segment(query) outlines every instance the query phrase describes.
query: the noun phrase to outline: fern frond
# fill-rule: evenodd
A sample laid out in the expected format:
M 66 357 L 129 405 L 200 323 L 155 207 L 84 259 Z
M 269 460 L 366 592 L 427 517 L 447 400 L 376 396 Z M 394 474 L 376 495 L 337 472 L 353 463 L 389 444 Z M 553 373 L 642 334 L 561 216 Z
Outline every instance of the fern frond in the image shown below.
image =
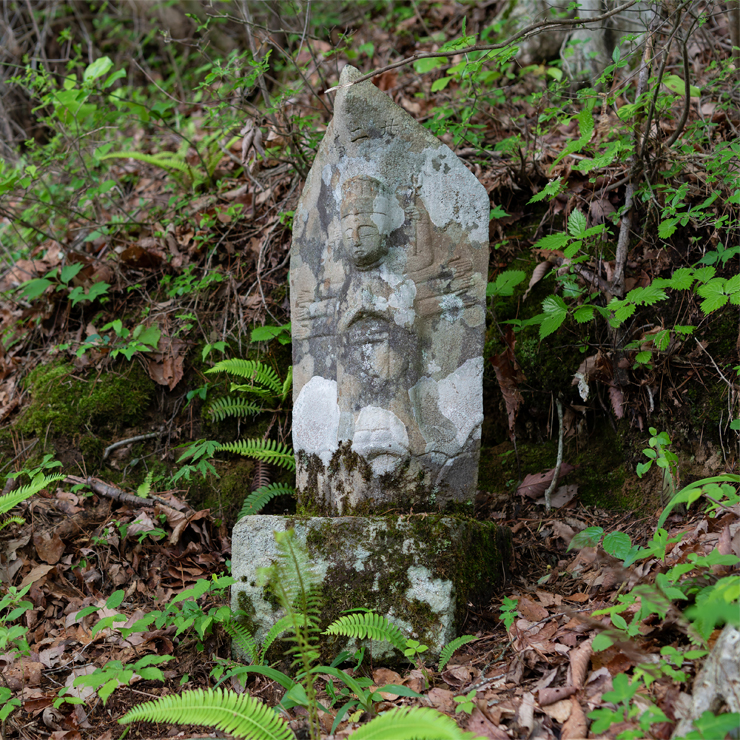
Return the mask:
M 206 725 L 231 734 L 237 737 L 258 740 L 294 740 L 293 733 L 283 719 L 264 703 L 246 694 L 237 694 L 220 690 L 204 690 L 198 689 L 168 696 L 136 706 L 118 721 L 123 724 L 140 721 Z
M 17 516 L 10 516 L 5 518 L 0 521 L 0 531 L 12 524 L 16 524 L 20 526 L 25 523 L 25 519 L 21 517 Z
M 280 483 L 273 483 L 257 489 L 246 498 L 238 517 L 240 519 L 245 516 L 257 514 L 269 501 L 278 496 L 283 495 L 295 495 L 296 491 L 295 488 L 289 485 Z
M 285 401 L 292 388 L 293 378 L 293 366 L 291 365 L 288 370 L 285 380 L 282 386 L 281 397 L 280 395 L 282 401 Z
M 259 405 L 249 402 L 243 399 L 238 399 L 231 396 L 219 399 L 209 406 L 208 412 L 212 419 L 218 421 L 222 421 L 227 417 L 240 417 L 253 415 L 260 412 L 262 409 Z
M 357 639 L 364 639 L 368 638 L 373 640 L 389 642 L 402 652 L 406 646 L 406 639 L 399 627 L 390 622 L 385 616 L 372 612 L 363 612 L 345 615 L 334 621 L 323 634 L 334 635 L 340 635 Z
M 249 656 L 252 664 L 257 664 L 261 663 L 259 650 L 253 636 L 248 631 L 244 626 L 234 619 L 223 622 L 224 629 L 229 635 L 242 649 L 245 654 Z
M 260 384 L 269 387 L 274 393 L 279 394 L 282 388 L 282 382 L 275 370 L 271 367 L 259 361 L 254 361 L 237 358 L 230 358 L 217 363 L 206 373 L 226 372 Z
M 457 638 L 445 645 L 441 652 L 438 667 L 439 672 L 443 671 L 445 667 L 455 652 L 457 650 L 464 645 L 477 639 L 474 635 L 464 635 Z
M 295 644 L 289 651 L 295 656 L 294 664 L 302 668 L 302 681 L 307 699 L 308 717 L 312 736 L 319 731 L 318 706 L 314 682 L 316 676 L 310 671 L 319 658 L 319 628 L 318 623 L 321 607 L 320 588 L 322 579 L 311 562 L 305 547 L 296 542 L 294 530 L 274 533 L 279 555 L 270 570 L 270 585 L 285 611 L 293 632 L 287 639 Z
M 283 634 L 291 629 L 295 620 L 288 616 L 284 616 L 273 625 L 266 635 L 260 650 L 260 658 L 263 659 L 265 655 L 275 640 Z
M 34 478 L 32 482 L 12 492 L 0 497 L 0 514 L 6 513 L 23 501 L 47 487 L 51 483 L 65 478 L 66 474 L 55 474 L 47 476 L 40 474 Z
M 351 735 L 352 740 L 475 740 L 473 733 L 462 731 L 453 719 L 431 708 L 425 707 L 412 707 L 410 708 L 395 708 L 380 715 L 368 723 L 362 726 Z
M 234 453 L 264 461 L 293 471 L 297 470 L 293 451 L 285 445 L 275 440 L 247 439 L 218 445 L 218 450 Z
M 98 159 L 103 160 L 113 158 L 129 158 L 147 163 L 165 170 L 170 169 L 176 170 L 191 176 L 191 170 L 183 158 L 175 154 L 165 152 L 155 155 L 150 155 L 134 151 L 124 151 L 120 152 L 107 154 Z

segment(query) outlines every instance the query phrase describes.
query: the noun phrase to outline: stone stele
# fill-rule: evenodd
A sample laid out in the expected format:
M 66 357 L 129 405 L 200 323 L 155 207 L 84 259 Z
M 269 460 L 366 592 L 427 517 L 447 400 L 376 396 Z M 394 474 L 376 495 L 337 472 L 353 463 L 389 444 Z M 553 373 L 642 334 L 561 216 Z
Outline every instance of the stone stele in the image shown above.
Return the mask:
M 294 373 L 293 442 L 298 464 L 297 485 L 303 510 L 325 515 L 442 510 L 449 504 L 470 502 L 476 490 L 482 419 L 482 380 L 488 252 L 489 201 L 485 188 L 448 147 L 444 145 L 369 81 L 347 86 L 361 74 L 349 65 L 342 72 L 333 117 L 315 159 L 295 214 L 290 272 Z

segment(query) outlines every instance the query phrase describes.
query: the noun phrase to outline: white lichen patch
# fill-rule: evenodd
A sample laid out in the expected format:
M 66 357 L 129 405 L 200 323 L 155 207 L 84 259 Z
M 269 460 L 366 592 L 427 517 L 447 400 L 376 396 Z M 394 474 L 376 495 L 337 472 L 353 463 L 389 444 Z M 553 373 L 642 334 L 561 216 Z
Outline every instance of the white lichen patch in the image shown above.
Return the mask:
M 479 357 L 468 360 L 457 370 L 438 382 L 439 396 L 439 408 L 442 414 L 453 422 L 457 430 L 457 444 L 462 448 L 475 430 L 479 431 L 483 421 L 482 397 L 475 390 L 481 386 L 483 369 L 483 358 Z
M 303 387 L 294 404 L 293 419 L 293 444 L 296 451 L 304 451 L 309 454 L 316 454 L 327 466 L 338 446 L 338 432 L 340 413 L 337 401 L 337 384 L 335 380 L 329 380 L 320 376 L 313 376 Z

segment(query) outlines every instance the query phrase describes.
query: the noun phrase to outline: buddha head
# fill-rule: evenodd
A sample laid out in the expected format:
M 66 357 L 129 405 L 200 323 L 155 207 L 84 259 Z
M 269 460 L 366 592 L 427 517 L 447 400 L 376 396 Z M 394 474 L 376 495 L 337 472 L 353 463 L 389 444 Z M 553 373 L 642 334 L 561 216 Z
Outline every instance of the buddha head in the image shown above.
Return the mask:
M 342 186 L 341 214 L 342 232 L 342 239 L 347 254 L 356 267 L 361 270 L 367 270 L 378 266 L 388 253 L 387 237 L 389 230 L 390 199 L 387 189 L 379 180 L 369 176 L 357 176 L 346 181 Z

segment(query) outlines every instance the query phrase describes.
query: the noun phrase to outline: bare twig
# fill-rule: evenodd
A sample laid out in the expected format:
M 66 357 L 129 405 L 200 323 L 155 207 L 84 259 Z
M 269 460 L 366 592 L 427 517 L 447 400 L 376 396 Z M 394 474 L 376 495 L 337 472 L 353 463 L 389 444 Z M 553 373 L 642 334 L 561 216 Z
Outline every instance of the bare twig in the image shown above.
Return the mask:
M 106 448 L 103 455 L 103 460 L 107 459 L 109 455 L 113 450 L 126 445 L 152 438 L 159 437 L 162 433 L 158 431 L 136 436 L 126 439 L 117 441 Z

